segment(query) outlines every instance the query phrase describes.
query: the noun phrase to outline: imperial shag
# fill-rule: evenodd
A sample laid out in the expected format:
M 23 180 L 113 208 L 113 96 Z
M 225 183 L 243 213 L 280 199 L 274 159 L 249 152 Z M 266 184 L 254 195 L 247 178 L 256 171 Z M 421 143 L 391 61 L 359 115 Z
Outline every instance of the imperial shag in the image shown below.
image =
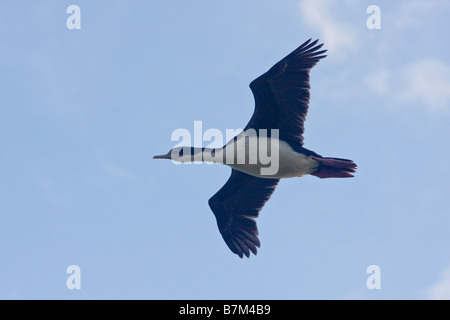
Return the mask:
M 253 115 L 242 133 L 232 139 L 224 147 L 215 149 L 205 148 L 183 147 L 174 148 L 164 155 L 155 156 L 154 159 L 171 159 L 178 162 L 207 161 L 225 164 L 232 168 L 231 176 L 225 184 L 209 201 L 209 205 L 215 215 L 220 233 L 231 251 L 241 257 L 250 257 L 250 252 L 256 255 L 260 245 L 257 226 L 255 219 L 274 191 L 281 178 L 300 177 L 308 174 L 321 178 L 334 178 L 353 177 L 352 173 L 356 171 L 356 165 L 352 160 L 338 158 L 324 157 L 303 147 L 304 120 L 307 114 L 310 95 L 309 71 L 324 55 L 327 50 L 320 50 L 323 44 L 317 45 L 318 40 L 312 42 L 311 38 L 276 64 L 268 71 L 250 83 L 255 101 L 255 109 Z M 276 162 L 275 170 L 270 170 L 267 161 L 262 161 L 262 150 L 268 152 Z

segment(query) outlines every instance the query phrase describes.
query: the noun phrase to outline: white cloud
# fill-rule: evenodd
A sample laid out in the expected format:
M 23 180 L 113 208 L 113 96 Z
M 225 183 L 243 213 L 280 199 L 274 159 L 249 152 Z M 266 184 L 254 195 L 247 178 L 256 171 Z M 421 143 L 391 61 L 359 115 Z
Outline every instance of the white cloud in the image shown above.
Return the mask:
M 447 267 L 442 274 L 440 280 L 435 284 L 431 286 L 428 290 L 427 298 L 433 300 L 450 300 L 450 267 Z
M 318 29 L 323 37 L 323 42 L 326 43 L 327 48 L 341 54 L 346 51 L 355 47 L 356 46 L 355 35 L 355 30 L 349 25 L 341 21 L 337 21 L 332 13 L 338 8 L 338 5 L 342 5 L 342 1 L 338 2 L 334 0 L 305 0 L 300 3 L 300 8 L 304 21 L 310 26 Z
M 381 70 L 376 71 L 366 76 L 364 79 L 365 84 L 373 91 L 379 94 L 380 95 L 384 95 L 388 92 L 389 86 L 388 82 L 390 78 L 391 74 L 389 70 L 385 69 L 381 69 Z
M 403 71 L 402 75 L 402 80 L 405 84 L 405 87 L 399 92 L 398 97 L 399 100 L 404 103 L 413 104 L 416 106 L 423 106 L 431 110 L 440 111 L 450 110 L 450 66 L 439 60 L 433 60 L 425 59 L 413 63 L 407 66 Z
M 399 29 L 405 29 L 416 28 L 424 26 L 428 21 L 424 17 L 429 17 L 430 12 L 435 12 L 439 9 L 442 13 L 446 10 L 450 9 L 450 4 L 448 0 L 410 0 L 403 3 L 400 8 L 396 14 L 394 22 L 394 26 Z

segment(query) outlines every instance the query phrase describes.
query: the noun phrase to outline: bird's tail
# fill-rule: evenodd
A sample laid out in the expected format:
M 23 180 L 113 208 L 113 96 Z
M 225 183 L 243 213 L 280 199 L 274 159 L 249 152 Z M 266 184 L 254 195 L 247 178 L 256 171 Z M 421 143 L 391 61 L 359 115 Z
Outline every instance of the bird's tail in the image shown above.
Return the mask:
M 353 174 L 356 170 L 357 165 L 351 160 L 338 158 L 324 157 L 318 157 L 312 156 L 313 159 L 319 162 L 317 169 L 310 174 L 322 178 L 338 178 L 353 177 L 352 172 Z

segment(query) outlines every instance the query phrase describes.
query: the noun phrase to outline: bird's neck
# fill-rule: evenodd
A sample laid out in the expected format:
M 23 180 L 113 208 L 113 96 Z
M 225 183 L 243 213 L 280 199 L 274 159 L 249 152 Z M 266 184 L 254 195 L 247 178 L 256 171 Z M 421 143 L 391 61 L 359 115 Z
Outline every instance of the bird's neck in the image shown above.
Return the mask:
M 215 160 L 215 154 L 217 149 L 210 148 L 192 147 L 191 149 L 190 156 L 186 157 L 183 157 L 182 162 L 188 163 L 191 162 L 218 162 L 216 161 Z

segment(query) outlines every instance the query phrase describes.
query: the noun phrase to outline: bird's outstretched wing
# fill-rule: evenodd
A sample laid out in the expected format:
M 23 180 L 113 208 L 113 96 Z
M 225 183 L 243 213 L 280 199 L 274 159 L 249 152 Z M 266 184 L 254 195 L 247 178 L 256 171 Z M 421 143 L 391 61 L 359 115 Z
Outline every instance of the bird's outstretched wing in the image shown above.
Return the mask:
M 244 130 L 251 128 L 256 130 L 263 129 L 279 129 L 279 138 L 300 147 L 303 145 L 304 122 L 307 114 L 310 95 L 309 71 L 318 61 L 327 56 L 322 54 L 328 50 L 318 51 L 324 44 L 316 45 L 318 40 L 312 41 L 310 39 L 299 47 L 276 64 L 268 71 L 250 83 L 250 87 L 253 93 L 255 100 L 255 109 L 252 118 Z
M 226 183 L 213 197 L 209 199 L 209 204 L 216 218 L 219 230 L 223 238 L 231 251 L 241 257 L 245 256 L 249 257 L 251 252 L 256 255 L 260 242 L 258 238 L 258 231 L 256 223 L 254 219 L 258 217 L 259 212 L 270 197 L 274 191 L 280 179 L 272 179 L 258 178 L 233 169 L 230 178 Z

